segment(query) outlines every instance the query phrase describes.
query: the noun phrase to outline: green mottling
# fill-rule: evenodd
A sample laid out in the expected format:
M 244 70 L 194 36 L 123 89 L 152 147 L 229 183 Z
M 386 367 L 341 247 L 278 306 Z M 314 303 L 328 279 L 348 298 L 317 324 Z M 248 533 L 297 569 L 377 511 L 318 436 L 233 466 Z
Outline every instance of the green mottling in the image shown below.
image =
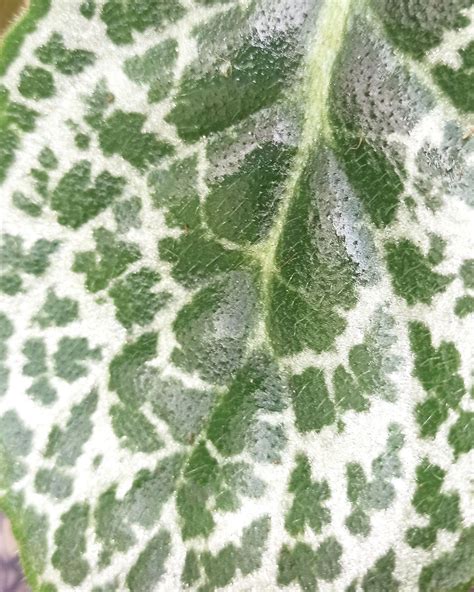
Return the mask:
M 403 476 L 402 465 L 399 454 L 405 443 L 405 437 L 399 424 L 391 423 L 388 427 L 388 436 L 385 451 L 374 460 L 372 464 L 372 469 L 374 477 L 381 480 L 389 480 Z M 378 508 L 386 508 L 387 498 L 379 503 L 373 505 Z
M 312 592 L 317 589 L 317 582 L 319 578 L 326 581 L 333 581 L 341 572 L 340 560 L 342 555 L 342 547 L 333 536 L 323 540 L 315 552 L 310 546 L 305 543 L 299 542 L 292 549 L 285 544 L 282 548 L 278 560 L 278 573 L 277 580 L 279 585 L 287 586 L 296 580 L 303 591 Z
M 440 264 L 444 260 L 447 243 L 445 239 L 439 235 L 433 234 L 430 237 L 430 247 L 427 254 L 427 259 L 431 265 L 435 266 Z
M 267 39 L 266 44 L 255 44 L 243 33 L 241 45 L 228 55 L 212 56 L 215 67 L 204 69 L 198 61 L 189 65 L 182 76 L 175 102 L 175 107 L 165 119 L 176 126 L 180 137 L 189 142 L 193 142 L 206 135 L 223 130 L 242 121 L 252 114 L 276 102 L 292 79 L 301 56 L 295 49 L 296 31 L 292 31 L 293 35 L 277 34 Z M 222 65 L 223 57 L 231 66 L 224 71 L 217 66 Z
M 90 349 L 87 338 L 79 337 L 63 337 L 59 340 L 57 349 L 53 356 L 55 372 L 61 378 L 71 383 L 88 374 L 87 360 L 102 360 L 101 347 L 91 348 Z
M 23 193 L 19 191 L 14 191 L 12 195 L 12 202 L 14 206 L 28 215 L 32 217 L 36 218 L 40 216 L 42 212 L 42 206 L 32 199 L 28 197 Z
M 357 579 L 354 579 L 349 586 L 345 588 L 344 592 L 357 592 L 358 588 L 357 587 Z
M 259 410 L 270 412 L 279 412 L 285 407 L 284 388 L 276 364 L 265 354 L 259 354 L 254 352 L 251 361 L 238 371 L 234 380 L 227 391 L 219 399 L 218 403 L 208 421 L 207 436 L 221 454 L 228 456 L 243 452 L 250 435 L 250 429 L 255 421 L 255 416 Z
M 318 353 L 328 350 L 332 345 L 336 336 L 343 332 L 346 322 L 338 311 L 351 308 L 356 302 L 354 279 L 355 267 L 347 256 L 343 242 L 335 233 L 334 229 L 320 213 L 318 198 L 328 192 L 324 179 L 328 171 L 327 153 L 318 149 L 309 159 L 297 181 L 276 248 L 275 257 L 275 269 L 266 272 L 268 308 L 266 316 L 266 328 L 275 351 L 280 355 L 296 354 L 308 348 Z
M 277 464 L 281 462 L 281 452 L 285 449 L 288 439 L 284 426 L 280 424 L 272 424 L 265 421 L 259 421 L 250 426 L 247 438 L 247 448 L 252 458 L 257 462 Z
M 140 113 L 128 112 L 117 110 L 104 121 L 100 128 L 99 139 L 101 148 L 106 155 L 118 154 L 139 170 L 146 170 L 151 164 L 155 164 L 164 157 L 173 154 L 174 150 L 173 146 L 167 142 L 156 138 L 156 133 L 141 132 L 146 120 L 146 116 Z
M 194 549 L 188 550 L 181 579 L 185 585 L 190 586 L 201 577 L 202 567 L 205 575 L 205 583 L 199 588 L 200 592 L 212 592 L 217 589 L 224 587 L 231 583 L 239 568 L 243 576 L 250 574 L 260 568 L 265 544 L 270 530 L 270 519 L 266 516 L 253 521 L 250 525 L 243 529 L 240 547 L 233 544 L 226 545 L 214 555 L 208 551 L 203 551 L 199 557 Z
M 470 68 L 474 68 L 474 41 L 471 41 L 465 48 L 460 50 L 460 54 L 462 58 L 462 62 L 465 67 Z M 469 0 L 462 0 L 466 2 Z
M 9 268 L 19 273 L 23 272 L 35 276 L 42 276 L 50 264 L 50 256 L 56 252 L 60 244 L 58 240 L 50 241 L 43 239 L 37 239 L 28 252 L 24 249 L 23 238 L 17 235 L 3 234 L 0 249 L 0 268 L 5 269 Z
M 219 478 L 217 461 L 210 454 L 204 442 L 200 442 L 194 449 L 187 463 L 184 472 L 185 482 L 177 491 L 177 502 L 178 512 L 181 518 L 182 535 L 184 540 L 200 536 L 208 536 L 213 529 L 215 524 L 212 514 L 207 507 L 207 501 L 210 495 L 218 492 Z
M 124 504 L 116 499 L 116 489 L 115 486 L 100 495 L 94 514 L 95 522 L 95 530 L 97 538 L 102 542 L 102 550 L 99 557 L 99 563 L 100 567 L 104 567 L 110 564 L 113 553 L 117 552 L 121 553 L 127 551 L 129 547 L 136 543 L 136 539 L 127 521 L 124 511 Z
M 92 65 L 95 60 L 95 55 L 93 52 L 81 49 L 75 49 L 71 50 L 66 48 L 63 37 L 60 33 L 54 32 L 46 43 L 36 50 L 36 54 L 42 63 L 55 67 L 61 74 L 68 75 L 75 75 L 80 73 L 88 66 Z
M 131 0 L 125 3 L 120 0 L 107 0 L 102 8 L 100 16 L 106 26 L 107 34 L 112 41 L 118 45 L 129 44 L 133 42 L 133 31 L 142 32 L 151 27 L 155 29 L 160 28 L 166 24 L 175 22 L 186 12 L 178 0 Z
M 51 206 L 58 214 L 58 220 L 60 224 L 76 229 L 95 217 L 110 205 L 122 193 L 126 180 L 120 176 L 115 176 L 105 170 L 98 175 L 94 182 L 91 177 L 91 161 L 83 160 L 73 165 L 63 176 L 51 196 Z
M 237 566 L 237 558 L 236 549 L 233 544 L 228 544 L 214 556 L 208 551 L 201 552 L 201 560 L 207 579 L 207 583 L 202 588 L 203 592 L 209 592 L 227 586 L 232 580 L 235 574 Z
M 387 34 L 393 43 L 403 51 L 417 59 L 421 59 L 426 52 L 440 44 L 446 30 L 461 28 L 469 24 L 469 20 L 460 11 L 471 6 L 471 0 L 457 0 L 453 2 L 421 2 L 413 4 L 406 0 L 395 2 L 388 0 L 372 0 L 371 4 L 382 20 Z
M 163 505 L 174 492 L 177 479 L 180 473 L 182 459 L 180 455 L 175 455 L 165 458 L 159 462 L 154 470 L 142 469 L 135 476 L 132 486 L 122 499 L 116 499 L 116 486 L 113 486 L 101 495 L 94 514 L 96 534 L 102 545 L 102 550 L 100 554 L 100 563 L 101 567 L 109 565 L 114 554 L 123 552 L 136 542 L 131 529 L 132 523 L 136 523 L 147 529 L 152 528 L 159 519 Z
M 119 586 L 117 581 L 116 579 L 104 585 L 99 587 L 95 585 L 92 589 L 92 592 L 116 592 Z
M 111 407 L 110 412 L 114 431 L 121 445 L 135 452 L 151 453 L 162 447 L 163 443 L 157 434 L 154 427 L 142 412 L 136 409 L 126 407 L 123 405 L 119 404 Z
M 128 275 L 122 280 L 117 281 L 109 291 L 109 295 L 112 297 L 116 310 L 116 317 L 124 327 L 130 328 L 135 324 L 145 326 L 152 322 L 156 313 L 166 305 L 173 296 L 168 292 L 157 292 L 151 291 L 155 284 L 160 281 L 161 277 L 159 273 L 149 268 L 145 267 L 138 271 Z
M 80 4 L 79 10 L 83 17 L 89 20 L 94 16 L 96 8 L 96 4 L 94 0 L 86 0 Z
M 165 572 L 165 563 L 171 550 L 171 537 L 167 530 L 162 529 L 156 536 L 152 538 L 145 548 L 140 554 L 137 561 L 128 574 L 126 580 L 130 592 L 148 592 L 155 587 Z
M 51 469 L 42 468 L 37 471 L 35 478 L 35 489 L 40 493 L 50 495 L 55 500 L 63 499 L 68 497 L 72 494 L 73 486 L 73 482 L 72 478 L 63 472 L 55 468 Z
M 448 404 L 442 398 L 435 396 L 430 396 L 416 406 L 416 418 L 420 431 L 422 437 L 435 437 L 440 427 L 446 420 L 448 418 L 449 408 Z
M 238 564 L 241 571 L 244 576 L 254 572 L 260 568 L 262 563 L 262 558 L 267 540 L 269 535 L 271 522 L 269 516 L 265 516 L 254 521 L 243 530 L 240 548 L 238 554 Z
M 196 188 L 197 184 L 197 160 L 196 155 L 174 162 L 167 168 L 153 170 L 148 176 L 148 184 L 152 193 L 153 204 L 158 208 L 162 207 L 166 209 L 166 222 L 171 226 L 177 226 L 189 233 L 199 227 L 200 221 L 200 211 L 199 196 Z M 199 240 L 201 234 L 196 234 L 196 239 Z
M 464 285 L 465 289 L 474 289 L 474 259 L 467 259 L 462 263 L 460 270 L 460 275 Z
M 293 376 L 290 381 L 290 388 L 293 406 L 296 418 L 296 426 L 301 433 L 312 431 L 320 432 L 326 426 L 332 425 L 336 419 L 334 404 L 330 398 L 326 384 L 323 371 L 316 368 L 308 368 L 302 374 Z
M 108 286 L 111 280 L 116 278 L 126 271 L 127 267 L 131 264 L 139 260 L 141 256 L 140 250 L 136 244 L 118 240 L 113 232 L 103 227 L 99 227 L 93 231 L 93 235 L 96 246 L 96 251 L 84 251 L 76 253 L 72 267 L 73 271 L 86 274 L 86 286 L 88 290 L 94 293 L 104 289 Z
M 265 482 L 257 477 L 252 466 L 244 462 L 236 462 L 222 465 L 219 477 L 219 491 L 215 499 L 215 503 L 216 509 L 224 511 L 235 511 L 241 507 L 241 497 L 258 498 L 264 494 L 266 487 Z
M 198 556 L 195 550 L 191 549 L 192 550 L 187 551 L 181 579 L 184 585 L 190 586 L 200 578 L 200 569 Z
M 32 433 L 24 424 L 15 411 L 6 411 L 0 418 L 0 480 L 5 484 L 9 484 L 14 482 L 21 478 L 25 473 L 25 467 L 18 457 L 26 456 L 31 451 Z
M 450 275 L 443 275 L 433 271 L 433 264 L 429 256 L 424 256 L 422 250 L 414 243 L 406 239 L 402 239 L 398 242 L 388 242 L 385 247 L 388 269 L 391 275 L 392 283 L 396 294 L 404 298 L 409 305 L 418 303 L 431 304 L 433 297 L 445 291 L 447 287 L 454 277 Z
M 360 500 L 367 487 L 367 480 L 362 466 L 358 463 L 348 463 L 346 468 L 347 478 L 347 496 L 350 502 L 354 504 Z
M 56 169 L 58 165 L 58 160 L 51 148 L 45 146 L 41 151 L 38 157 L 38 161 L 43 168 L 47 169 Z
M 443 64 L 438 64 L 431 69 L 435 80 L 443 91 L 447 94 L 455 106 L 462 111 L 467 112 L 474 112 L 474 100 L 472 94 L 472 90 L 474 82 L 474 41 L 471 41 L 468 46 L 459 52 L 462 63 L 458 69 L 454 69 L 447 65 Z
M 209 188 L 209 193 L 206 198 L 205 211 L 208 224 L 216 236 L 227 239 L 239 244 L 255 243 L 265 238 L 274 220 L 283 192 L 282 184 L 287 177 L 295 149 L 267 142 L 262 144 L 244 157 L 237 170 L 216 180 Z
M 33 338 L 26 341 L 23 347 L 22 352 L 27 360 L 22 369 L 24 374 L 28 376 L 35 377 L 47 372 L 47 363 L 46 365 L 47 352 L 45 343 L 42 338 Z
M 330 103 L 330 114 L 336 142 L 336 153 L 342 161 L 348 178 L 357 195 L 364 206 L 373 224 L 378 228 L 384 228 L 395 220 L 403 189 L 403 181 L 398 172 L 382 151 L 374 149 L 370 143 L 364 139 L 362 131 L 353 129 L 353 123 L 349 120 L 343 120 L 349 116 L 337 112 L 337 99 Z
M 38 591 L 39 592 L 58 592 L 56 587 L 54 584 L 48 583 L 43 583 L 39 586 Z M 112 592 L 114 591 L 109 591 Z
M 197 371 L 203 379 L 220 384 L 230 381 L 237 371 L 243 364 L 247 340 L 253 330 L 257 308 L 257 296 L 254 276 L 243 271 L 230 274 L 213 282 L 195 294 L 191 302 L 183 307 L 179 312 L 173 326 L 180 348 L 173 357 L 174 362 L 189 372 Z
M 20 81 L 18 87 L 18 89 L 22 95 L 26 98 L 37 100 L 49 98 L 55 94 L 56 90 L 53 76 L 49 71 L 41 67 L 25 66 L 20 75 Z
M 43 329 L 51 326 L 64 327 L 79 318 L 79 305 L 77 301 L 67 297 L 62 298 L 57 295 L 54 289 L 50 288 L 47 293 L 46 300 L 38 312 L 32 319 Z
M 0 397 L 4 395 L 7 391 L 9 383 L 10 370 L 9 369 L 3 362 L 0 362 Z
M 177 42 L 173 39 L 168 39 L 146 51 L 143 55 L 129 58 L 124 62 L 124 71 L 129 78 L 135 82 L 142 85 L 148 86 L 148 100 L 150 103 L 159 102 L 167 96 L 172 87 L 174 79 L 173 69 L 175 65 L 178 53 L 178 47 Z
M 270 283 L 269 289 L 271 305 L 266 316 L 266 327 L 276 354 L 281 356 L 295 354 L 309 348 L 319 353 L 329 348 L 333 341 L 335 336 L 344 330 L 345 322 L 339 315 L 322 309 L 319 304 L 323 303 L 323 309 L 329 301 L 312 296 L 308 299 L 305 295 L 291 289 L 274 276 Z M 324 330 L 317 329 L 324 325 Z
M 241 507 L 241 503 L 236 491 L 226 487 L 220 491 L 216 497 L 215 502 L 215 510 L 223 512 L 235 512 Z M 259 495 L 253 497 L 260 497 Z
M 371 569 L 369 569 L 362 582 L 362 590 L 365 592 L 398 592 L 401 583 L 392 575 L 395 568 L 395 562 L 396 556 L 394 551 L 391 548 L 385 555 L 379 558 Z
M 61 525 L 56 531 L 54 536 L 55 550 L 52 559 L 53 566 L 58 569 L 64 582 L 72 586 L 78 586 L 83 582 L 89 572 L 90 567 L 87 561 L 84 557 L 87 543 L 86 538 L 86 532 L 89 521 L 89 514 L 90 512 L 88 503 L 76 503 L 66 512 L 61 517 Z
M 115 356 L 111 362 L 109 368 L 110 377 L 109 384 L 109 388 L 117 393 L 123 403 L 133 408 L 137 406 L 146 399 L 147 394 L 144 390 L 144 385 L 139 379 L 143 373 L 146 362 L 152 360 L 156 357 L 157 343 L 157 334 L 153 332 L 149 332 L 141 335 L 134 341 L 125 345 L 120 353 Z
M 415 364 L 414 375 L 421 383 L 428 396 L 424 401 L 416 406 L 416 417 L 422 437 L 434 437 L 442 424 L 447 418 L 449 409 L 456 409 L 465 392 L 464 382 L 459 372 L 461 361 L 460 355 L 454 343 L 442 341 L 437 349 L 433 344 L 431 335 L 427 326 L 420 322 L 410 322 L 409 327 L 409 334 L 411 347 L 415 358 Z
M 363 393 L 353 376 L 340 364 L 335 370 L 333 376 L 333 385 L 335 400 L 337 407 L 344 411 L 352 409 L 359 412 L 367 410 L 369 406 L 368 400 Z
M 182 472 L 183 458 L 182 454 L 174 454 L 159 461 L 154 470 L 142 469 L 136 475 L 131 488 L 125 498 L 126 509 L 125 514 L 129 519 L 148 529 L 152 528 L 160 517 L 162 508 L 165 503 L 176 490 L 177 482 Z
M 341 573 L 342 569 L 340 561 L 343 554 L 343 548 L 334 537 L 329 537 L 322 542 L 319 547 L 316 556 L 315 568 L 316 568 L 319 578 L 325 581 L 333 581 Z
M 452 448 L 456 459 L 457 458 L 464 453 L 467 453 L 474 448 L 474 413 L 461 410 L 460 414 L 456 422 L 450 428 L 448 436 L 448 441 Z
M 346 467 L 347 483 L 347 495 L 349 500 L 355 508 L 347 519 L 346 524 L 352 534 L 360 534 L 366 536 L 370 530 L 370 521 L 368 516 L 364 510 L 358 507 L 362 501 L 367 488 L 368 483 L 362 466 L 357 463 L 348 463 Z
M 0 397 L 4 395 L 7 391 L 9 380 L 10 371 L 5 363 L 8 357 L 8 345 L 7 345 L 9 338 L 13 335 L 14 329 L 13 323 L 10 320 L 5 313 L 0 311 Z
M 14 326 L 6 314 L 0 311 L 0 342 L 6 341 L 13 335 L 14 331 Z M 0 358 L 3 359 L 3 357 Z
M 112 209 L 115 220 L 117 224 L 117 230 L 119 233 L 126 232 L 132 228 L 141 228 L 141 219 L 142 201 L 138 196 L 134 196 L 129 199 L 116 202 L 113 204 Z
M 348 354 L 350 372 L 340 364 L 333 373 L 333 385 L 336 405 L 343 411 L 351 409 L 360 412 L 369 408 L 370 402 L 367 395 L 371 395 L 389 401 L 394 401 L 396 397 L 396 392 L 389 375 L 398 368 L 400 361 L 393 348 L 396 340 L 392 330 L 395 323 L 394 319 L 379 308 L 374 315 L 369 329 L 366 333 L 362 342 L 351 347 Z
M 22 291 L 22 279 L 18 274 L 12 273 L 0 275 L 0 291 L 9 296 L 13 296 L 17 294 Z
M 89 147 L 90 141 L 90 137 L 86 134 L 82 132 L 80 132 L 75 134 L 74 139 L 75 145 L 81 150 L 85 150 Z
M 36 378 L 26 392 L 35 400 L 44 405 L 49 405 L 57 400 L 57 393 L 55 388 L 51 385 L 50 381 L 47 376 L 41 376 Z
M 115 101 L 115 97 L 109 90 L 106 81 L 103 77 L 96 85 L 92 93 L 89 95 L 83 97 L 84 103 L 86 108 L 86 112 L 83 119 L 93 128 L 99 130 L 104 121 L 105 113 L 110 105 Z
M 447 493 L 441 492 L 446 472 L 438 466 L 431 463 L 428 459 L 424 459 L 422 463 L 416 468 L 416 478 L 417 486 L 412 502 L 417 512 L 428 518 L 428 525 L 420 527 L 416 526 L 407 530 L 406 539 L 410 546 L 429 549 L 436 543 L 438 531 L 442 529 L 455 533 L 461 524 L 460 503 L 458 492 Z
M 212 487 L 216 484 L 217 474 L 217 462 L 209 452 L 205 444 L 202 442 L 195 447 L 186 466 L 185 473 L 185 477 L 198 486 L 208 486 Z
M 423 567 L 419 579 L 419 588 L 420 592 L 438 592 L 442 590 L 448 590 L 454 592 L 464 592 L 470 590 L 474 584 L 474 527 L 463 529 L 459 538 L 452 552 L 446 552 L 430 564 Z
M 212 407 L 216 399 L 216 393 L 212 390 L 198 390 L 187 388 L 177 379 L 169 378 L 165 380 L 159 377 L 156 372 L 150 372 L 146 378 L 146 388 L 149 394 L 152 408 L 155 414 L 167 423 L 172 436 L 180 443 L 191 444 L 200 433 L 209 417 Z
M 228 250 L 219 243 L 208 236 L 201 227 L 191 228 L 186 220 L 194 215 L 195 209 L 192 205 L 189 216 L 182 210 L 178 218 L 183 221 L 183 234 L 177 239 L 171 237 L 163 239 L 159 242 L 159 254 L 161 259 L 172 264 L 171 274 L 179 282 L 188 287 L 195 287 L 206 282 L 217 275 L 241 269 L 248 261 L 244 254 L 238 250 Z M 173 218 L 178 219 L 175 215 L 173 209 Z
M 96 409 L 98 400 L 97 391 L 93 391 L 82 400 L 82 401 L 71 408 L 68 420 L 64 428 L 57 425 L 53 426 L 49 434 L 48 441 L 45 453 L 45 457 L 54 457 L 58 466 L 73 466 L 82 453 L 82 449 L 84 445 L 89 439 L 92 433 L 93 425 L 91 418 Z
M 457 316 L 462 319 L 471 314 L 474 313 L 474 296 L 469 295 L 465 295 L 456 299 L 454 311 Z
M 34 168 L 30 170 L 30 174 L 34 180 L 34 186 L 36 191 L 40 197 L 44 200 L 48 199 L 49 194 L 49 190 L 48 186 L 49 180 L 49 175 L 47 171 L 40 169 Z
M 398 339 L 395 332 L 396 322 L 392 316 L 386 316 L 382 313 L 380 318 L 384 319 L 374 334 L 365 336 L 364 342 L 368 349 L 370 356 L 370 368 L 371 380 L 374 390 L 369 393 L 389 402 L 395 402 L 398 398 L 396 384 L 391 375 L 396 372 L 399 368 L 403 358 L 399 354 Z M 364 382 L 360 374 L 358 377 L 360 383 Z
M 368 513 L 363 509 L 357 506 L 347 517 L 345 523 L 347 527 L 352 534 L 356 536 L 366 537 L 370 534 L 371 526 L 370 517 Z
M 311 467 L 308 458 L 303 455 L 299 455 L 296 459 L 296 466 L 291 475 L 289 485 L 288 491 L 293 494 L 293 501 L 290 509 L 286 516 L 285 522 L 285 526 L 288 532 L 294 536 L 299 534 L 303 534 L 307 525 L 317 534 L 320 533 L 324 525 L 330 522 L 330 511 L 325 507 L 325 503 L 330 497 L 330 490 L 327 481 L 317 482 L 313 482 L 311 476 Z
M 318 576 L 315 558 L 315 552 L 307 543 L 297 542 L 293 549 L 284 544 L 278 559 L 278 572 L 277 581 L 280 586 L 287 586 L 296 581 L 304 592 L 311 592 L 316 590 Z
M 153 205 L 163 209 L 167 224 L 182 231 L 159 241 L 159 256 L 170 265 L 172 276 L 192 292 L 172 325 L 178 343 L 171 356 L 174 365 L 216 386 L 202 390 L 189 389 L 175 378 L 162 379 L 156 366 L 158 334 L 136 330 L 151 323 L 170 295 L 155 291 L 161 275 L 151 267 L 127 269 L 142 257 L 138 246 L 117 237 L 142 226 L 141 198 L 116 199 L 124 192 L 125 179 L 105 171 L 91 178 L 92 163 L 82 160 L 66 170 L 53 192 L 50 188 L 59 160 L 49 147 L 43 148 L 28 180 L 42 199 L 15 192 L 10 196 L 15 207 L 34 218 L 55 209 L 59 223 L 76 230 L 111 206 L 117 230 L 92 229 L 96 249 L 74 253 L 73 271 L 84 274 L 88 292 L 108 290 L 94 300 L 105 304 L 110 296 L 129 337 L 110 363 L 110 388 L 118 397 L 109 410 L 111 424 L 120 445 L 134 453 L 152 454 L 163 446 L 152 414 L 167 423 L 171 435 L 188 453 L 162 459 L 154 469 L 139 469 L 129 490 L 117 498 L 120 483 L 109 485 L 93 507 L 78 502 L 61 515 L 52 562 L 67 585 L 80 588 L 92 568 L 85 557 L 90 525 L 95 529 L 99 568 L 110 565 L 115 553 L 126 553 L 135 542 L 135 524 L 148 531 L 147 542 L 124 582 L 112 581 L 93 590 L 107 592 L 125 584 L 130 591 L 147 592 L 160 584 L 172 546 L 170 533 L 156 528 L 164 503 L 175 495 L 183 540 L 198 538 L 198 551 L 187 546 L 182 584 L 210 592 L 260 568 L 271 521 L 264 516 L 243 528 L 240 547 L 235 539 L 210 552 L 203 545 L 221 514 L 239 510 L 242 496 L 258 499 L 268 487 L 248 461 L 224 458 L 244 453 L 259 462 L 278 462 L 287 437 L 282 424 L 259 417 L 284 410 L 289 396 L 299 432 L 319 432 L 326 427 L 343 430 L 342 412 L 368 410 L 371 394 L 386 399 L 388 342 L 371 337 L 349 349 L 347 364 L 332 367 L 332 394 L 321 369 L 311 368 L 291 378 L 288 391 L 271 356 L 259 352 L 252 341 L 262 333 L 278 357 L 303 352 L 330 352 L 335 340 L 346 328 L 345 312 L 356 304 L 357 271 L 324 208 L 327 188 L 318 184 L 325 173 L 320 155 L 305 166 L 287 203 L 284 186 L 296 152 L 286 144 L 270 142 L 264 128 L 239 163 L 229 159 L 216 181 L 207 179 L 209 191 L 201 209 L 197 187 L 200 182 L 195 155 L 167 163 L 175 148 L 158 137 L 143 114 L 109 109 L 115 99 L 102 81 L 85 101 L 84 121 L 90 126 L 106 156 L 121 156 L 142 173 L 146 172 Z M 194 61 L 184 69 L 168 118 L 186 143 L 231 128 L 255 112 L 263 118 L 289 87 L 303 51 L 296 49 L 296 28 L 257 43 L 236 26 L 256 8 L 250 5 L 214 18 L 211 25 L 235 18 L 235 25 L 220 55 Z M 328 482 L 312 480 L 309 458 L 298 453 L 291 475 L 285 527 L 296 542 L 282 546 L 278 560 L 278 585 L 298 584 L 304 590 L 317 590 L 319 580 L 331 582 L 341 573 L 342 546 L 331 536 L 311 546 L 300 538 L 311 529 L 318 536 L 330 522 Z M 405 178 L 402 166 L 355 122 L 355 104 L 344 113 L 335 83 L 328 100 L 333 145 L 349 180 L 375 226 L 381 229 L 395 220 Z M 473 414 L 459 408 L 465 389 L 460 373 L 461 359 L 453 343 L 433 345 L 428 327 L 419 322 L 409 322 L 414 374 L 428 395 L 415 407 L 422 436 L 434 436 L 452 408 L 458 414 L 447 435 L 455 460 L 473 448 Z M 63 467 L 75 465 L 92 433 L 99 393 L 92 391 L 51 429 L 46 449 L 47 467 L 36 468 L 35 491 L 58 501 L 71 496 L 74 482 Z M 371 511 L 389 508 L 396 494 L 392 481 L 401 476 L 400 450 L 404 438 L 397 426 L 391 426 L 386 450 L 373 461 L 369 477 L 359 463 L 347 464 L 347 494 L 353 510 L 345 521 L 351 534 L 368 535 Z M 410 305 L 430 303 L 455 277 L 433 271 L 444 259 L 444 239 L 433 237 L 427 254 L 407 238 L 386 243 L 386 258 L 395 292 Z M 79 13 L 104 29 L 115 44 L 128 44 L 148 28 L 157 31 L 187 13 L 177 0 L 107 0 L 97 8 L 94 0 L 80 1 Z M 461 521 L 459 493 L 441 491 L 446 472 L 425 460 L 418 468 L 413 505 L 427 526 L 408 529 L 408 544 L 428 550 L 435 542 L 439 530 L 458 531 Z M 66 47 L 66 37 L 52 33 L 35 54 L 50 70 L 27 65 L 20 73 L 20 93 L 36 100 L 54 95 L 53 69 L 67 75 L 77 74 L 95 61 L 94 52 Z M 21 238 L 7 235 L 0 249 L 0 289 L 11 296 L 28 289 L 23 274 L 43 275 L 59 245 L 42 239 L 25 251 Z M 147 87 L 149 103 L 166 98 L 173 86 L 177 47 L 175 39 L 164 41 L 138 56 L 131 46 L 123 70 L 135 83 Z M 473 583 L 472 529 L 464 531 L 454 550 L 421 569 L 420 591 L 459 590 Z M 0 474 L 7 484 L 23 477 L 25 470 L 21 457 L 30 452 L 32 434 L 10 410 L 0 417 Z M 8 92 L 0 87 L 0 182 L 4 179 L 25 131 L 33 130 L 36 113 L 8 100 Z M 55 375 L 71 383 L 88 374 L 90 361 L 101 361 L 101 347 L 91 348 L 86 338 L 61 336 L 53 358 Z M 25 342 L 23 374 L 35 378 L 27 393 L 44 405 L 58 397 L 50 383 L 45 342 L 34 336 Z M 49 288 L 45 301 L 32 320 L 40 329 L 64 327 L 79 319 L 78 302 Z M 394 576 L 396 552 L 390 550 L 346 590 L 360 586 L 366 592 L 396 592 L 401 585 Z M 40 569 L 47 551 L 44 517 L 28 520 L 30 509 L 23 506 L 16 526 L 31 536 L 23 550 Z M 459 102 L 473 101 L 461 87 L 472 78 L 473 44 L 460 52 L 464 65 L 455 74 Z M 457 299 L 454 312 L 462 318 L 474 311 L 474 297 L 468 294 Z M 459 274 L 467 290 L 474 288 L 473 259 L 462 264 Z M 88 149 L 90 137 L 72 127 L 78 149 Z M 194 31 L 199 49 L 214 45 L 203 37 L 206 27 Z M 283 198 L 288 208 L 276 225 L 274 218 Z M 396 3 L 382 0 L 375 10 L 396 9 Z M 3 325 L 8 338 L 14 328 L 0 316 L 0 338 Z M 31 14 L 47 3 L 32 0 Z M 96 457 L 93 466 L 102 472 L 106 465 Z M 250 246 L 270 236 L 261 249 Z M 0 359 L 6 356 L 6 344 L 1 343 Z M 235 250 L 221 238 L 239 244 Z M 196 0 L 201 4 L 214 4 L 214 0 Z M 46 583 L 37 589 L 52 592 Z M 257 259 L 263 273 L 255 271 Z
M 26 107 L 23 105 L 10 100 L 8 91 L 4 86 L 0 85 L 0 185 L 5 179 L 8 171 L 14 160 L 16 151 L 20 146 L 21 132 L 31 132 L 35 126 L 35 121 L 39 113 Z M 0 72 L 2 68 L 2 61 L 3 53 L 0 51 Z
M 369 482 L 362 467 L 359 463 L 348 463 L 346 467 L 347 483 L 347 494 L 353 509 L 344 522 L 352 534 L 367 537 L 371 529 L 370 512 L 387 509 L 395 499 L 396 491 L 391 481 L 402 476 L 402 465 L 399 457 L 399 453 L 404 444 L 404 437 L 399 424 L 390 424 L 388 430 L 389 434 L 385 451 L 373 460 L 372 465 L 373 478 Z
M 376 390 L 381 377 L 379 370 L 374 362 L 370 351 L 366 344 L 362 343 L 352 347 L 349 352 L 349 364 L 352 371 L 357 379 L 358 385 L 362 392 L 366 393 L 370 393 Z

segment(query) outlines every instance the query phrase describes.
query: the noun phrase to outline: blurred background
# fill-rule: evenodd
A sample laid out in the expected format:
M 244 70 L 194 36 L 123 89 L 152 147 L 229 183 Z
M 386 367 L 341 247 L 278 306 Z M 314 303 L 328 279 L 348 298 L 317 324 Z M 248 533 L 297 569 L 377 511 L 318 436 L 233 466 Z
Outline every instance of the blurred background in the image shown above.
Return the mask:
M 0 513 L 0 592 L 28 592 L 28 589 L 24 581 L 17 554 L 17 550 L 14 538 L 11 531 L 10 525 L 5 516 Z M 27 3 L 23 0 L 0 0 L 0 34 L 1 36 L 21 7 Z
M 22 5 L 26 4 L 25 0 L 0 0 L 0 34 L 5 30 L 6 26 L 10 23 L 12 19 L 18 12 L 22 6 Z
M 4 515 L 0 514 L 0 592 L 30 592 L 24 581 L 17 554 L 15 541 L 11 532 L 10 525 L 8 521 Z

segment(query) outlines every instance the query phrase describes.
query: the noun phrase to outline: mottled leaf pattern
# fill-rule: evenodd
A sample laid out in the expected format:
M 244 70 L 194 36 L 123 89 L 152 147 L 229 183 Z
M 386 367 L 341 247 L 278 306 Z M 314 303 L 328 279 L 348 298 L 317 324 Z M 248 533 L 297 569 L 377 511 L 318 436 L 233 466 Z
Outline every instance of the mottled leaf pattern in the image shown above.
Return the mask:
M 472 469 L 473 464 L 474 198 L 474 11 L 470 0 L 31 0 L 29 9 L 0 45 L 0 179 L 2 200 L 0 250 L 0 507 L 11 517 L 27 578 L 34 592 L 274 590 L 360 592 L 467 592 L 474 583 Z

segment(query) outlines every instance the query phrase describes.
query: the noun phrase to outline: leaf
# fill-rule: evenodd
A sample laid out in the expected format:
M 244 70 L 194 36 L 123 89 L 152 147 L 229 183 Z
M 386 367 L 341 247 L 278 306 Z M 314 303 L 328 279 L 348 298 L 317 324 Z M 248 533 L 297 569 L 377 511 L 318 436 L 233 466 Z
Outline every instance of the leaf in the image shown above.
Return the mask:
M 26 576 L 33 592 L 92 592 L 172 590 L 339 590 L 347 592 L 461 592 L 473 585 L 472 539 L 473 389 L 474 250 L 473 13 L 472 0 L 251 0 L 33 0 L 0 44 L 0 180 L 2 197 L 0 251 L 0 506 L 12 520 Z

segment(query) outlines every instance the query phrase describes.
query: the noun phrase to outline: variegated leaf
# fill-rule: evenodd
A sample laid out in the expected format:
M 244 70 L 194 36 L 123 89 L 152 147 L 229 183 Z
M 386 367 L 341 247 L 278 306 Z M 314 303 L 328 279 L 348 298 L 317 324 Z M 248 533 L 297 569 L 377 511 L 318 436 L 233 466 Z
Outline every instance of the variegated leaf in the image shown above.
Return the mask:
M 38 592 L 276 590 L 392 592 L 467 592 L 474 583 L 473 444 L 474 182 L 474 11 L 470 0 L 31 0 L 29 9 L 5 37 L 0 50 L 1 313 L 0 318 L 0 506 L 11 517 L 29 584 Z

